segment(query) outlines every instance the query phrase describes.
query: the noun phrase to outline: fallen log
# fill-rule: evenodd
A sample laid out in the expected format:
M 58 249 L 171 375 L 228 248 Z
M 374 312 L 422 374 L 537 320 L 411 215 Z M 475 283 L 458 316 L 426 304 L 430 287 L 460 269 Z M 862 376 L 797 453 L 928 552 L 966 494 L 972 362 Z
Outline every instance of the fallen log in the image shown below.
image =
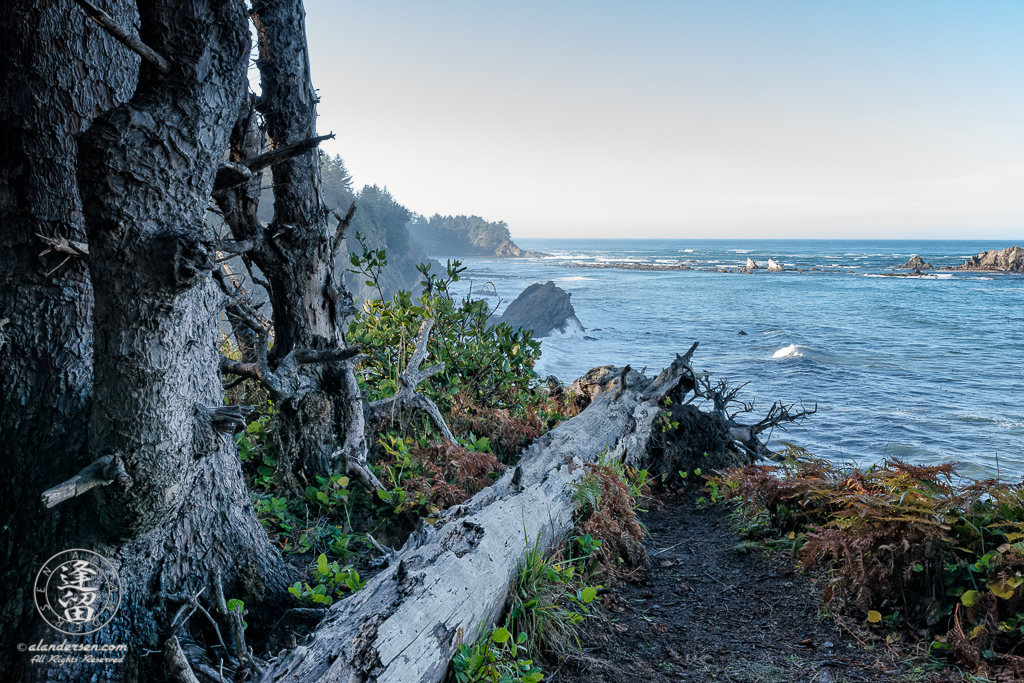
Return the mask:
M 684 356 L 680 356 L 654 380 L 637 373 L 615 372 L 615 377 L 592 395 L 592 402 L 580 415 L 563 423 L 531 445 L 515 468 L 464 504 L 445 511 L 434 526 L 425 526 L 413 534 L 385 571 L 373 578 L 362 590 L 331 607 L 319 627 L 303 645 L 279 655 L 260 680 L 296 683 L 374 681 L 437 683 L 443 677 L 459 640 L 472 640 L 480 628 L 500 619 L 510 584 L 529 547 L 538 542 L 545 549 L 558 543 L 573 526 L 573 484 L 586 472 L 585 464 L 595 462 L 605 453 L 626 454 L 624 442 L 647 444 L 647 435 L 632 434 L 639 427 L 650 431 L 654 421 L 635 417 L 655 411 L 666 396 L 696 385 L 688 361 L 696 345 Z

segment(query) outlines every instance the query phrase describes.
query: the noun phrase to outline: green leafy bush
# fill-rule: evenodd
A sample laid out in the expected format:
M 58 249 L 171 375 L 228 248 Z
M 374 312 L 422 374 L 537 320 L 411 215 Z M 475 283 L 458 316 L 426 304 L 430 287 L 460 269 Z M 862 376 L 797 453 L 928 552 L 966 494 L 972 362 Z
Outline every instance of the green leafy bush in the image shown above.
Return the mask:
M 314 584 L 297 582 L 287 590 L 301 601 L 316 604 L 331 605 L 336 597 L 343 597 L 362 588 L 366 583 L 352 565 L 339 566 L 338 562 L 329 562 L 326 554 L 320 554 L 317 559 L 316 565 L 313 570 Z
M 500 627 L 483 634 L 472 644 L 460 643 L 451 661 L 451 667 L 457 683 L 538 683 L 544 677 L 539 667 L 533 666 L 533 661 L 527 658 L 526 633 L 520 633 L 514 638 L 506 628 Z

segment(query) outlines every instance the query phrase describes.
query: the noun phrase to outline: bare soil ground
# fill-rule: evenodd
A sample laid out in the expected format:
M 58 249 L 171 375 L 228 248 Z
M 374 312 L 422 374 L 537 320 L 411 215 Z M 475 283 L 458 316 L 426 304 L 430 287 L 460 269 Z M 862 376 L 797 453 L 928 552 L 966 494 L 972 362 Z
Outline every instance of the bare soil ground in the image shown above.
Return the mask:
M 822 611 L 820 597 L 810 577 L 796 569 L 796 560 L 788 550 L 744 546 L 729 525 L 725 507 L 696 508 L 693 494 L 668 492 L 641 517 L 651 533 L 647 543 L 652 565 L 632 582 L 625 581 L 604 597 L 603 616 L 588 620 L 581 642 L 583 649 L 546 668 L 548 681 L 559 683 L 657 683 L 663 681 L 732 681 L 737 683 L 810 682 L 816 683 L 893 681 L 907 683 L 964 680 L 957 672 L 937 672 L 913 645 L 885 643 L 885 632 L 852 634 Z

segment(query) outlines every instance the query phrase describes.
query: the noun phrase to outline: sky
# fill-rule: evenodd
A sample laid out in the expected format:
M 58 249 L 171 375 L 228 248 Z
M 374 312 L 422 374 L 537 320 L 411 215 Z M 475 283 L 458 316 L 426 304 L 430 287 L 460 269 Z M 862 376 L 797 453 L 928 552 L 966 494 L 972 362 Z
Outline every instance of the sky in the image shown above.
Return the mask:
M 1024 1 L 906 1 L 764 0 L 644 1 L 374 1 L 305 0 L 313 84 L 321 95 L 318 130 L 338 135 L 323 150 L 343 157 L 356 185 L 379 184 L 410 210 L 423 214 L 472 214 L 507 222 L 514 237 L 791 238 L 1024 239 Z

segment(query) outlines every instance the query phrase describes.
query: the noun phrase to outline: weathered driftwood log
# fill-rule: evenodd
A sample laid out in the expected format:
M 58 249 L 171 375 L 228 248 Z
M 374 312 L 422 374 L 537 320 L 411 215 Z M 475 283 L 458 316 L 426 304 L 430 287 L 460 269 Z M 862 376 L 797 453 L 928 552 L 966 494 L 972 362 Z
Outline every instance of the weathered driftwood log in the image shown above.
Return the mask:
M 588 408 L 537 440 L 524 455 L 518 466 L 466 503 L 446 511 L 435 525 L 418 530 L 385 570 L 354 595 L 334 605 L 308 643 L 278 656 L 261 680 L 297 683 L 356 681 L 435 682 L 442 679 L 459 638 L 472 640 L 481 626 L 499 619 L 513 578 L 529 547 L 536 543 L 547 549 L 569 532 L 573 516 L 572 485 L 587 471 L 583 464 L 597 461 L 606 452 L 623 453 L 623 442 L 638 428 L 649 430 L 654 421 L 637 422 L 637 414 L 657 409 L 664 396 L 693 384 L 688 358 L 681 356 L 654 381 L 637 373 L 628 375 L 625 388 L 621 388 L 621 371 L 596 394 Z M 638 434 L 635 443 L 646 443 L 646 437 Z

